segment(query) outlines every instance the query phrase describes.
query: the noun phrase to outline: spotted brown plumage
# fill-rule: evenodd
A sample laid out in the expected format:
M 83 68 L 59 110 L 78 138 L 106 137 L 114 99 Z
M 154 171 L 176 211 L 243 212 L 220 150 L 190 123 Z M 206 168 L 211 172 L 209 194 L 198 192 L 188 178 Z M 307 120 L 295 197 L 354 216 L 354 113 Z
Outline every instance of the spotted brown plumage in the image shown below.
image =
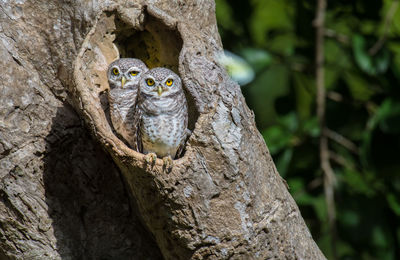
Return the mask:
M 148 154 L 146 160 L 150 161 L 155 159 L 154 153 L 159 157 L 163 158 L 165 164 L 172 164 L 172 158 L 176 158 L 178 149 L 183 146 L 187 136 L 188 114 L 187 102 L 182 87 L 182 83 L 180 77 L 172 71 L 166 68 L 154 68 L 143 74 L 140 81 L 137 111 L 139 115 L 139 142 L 143 153 Z
M 135 110 L 139 86 L 140 76 L 149 69 L 147 67 L 140 59 L 128 58 L 122 58 L 115 61 L 110 64 L 107 73 L 110 89 L 108 93 L 108 97 L 110 106 L 110 115 L 112 124 L 118 136 L 128 143 L 131 148 L 137 149 L 137 143 L 136 130 L 138 121 L 135 117 Z

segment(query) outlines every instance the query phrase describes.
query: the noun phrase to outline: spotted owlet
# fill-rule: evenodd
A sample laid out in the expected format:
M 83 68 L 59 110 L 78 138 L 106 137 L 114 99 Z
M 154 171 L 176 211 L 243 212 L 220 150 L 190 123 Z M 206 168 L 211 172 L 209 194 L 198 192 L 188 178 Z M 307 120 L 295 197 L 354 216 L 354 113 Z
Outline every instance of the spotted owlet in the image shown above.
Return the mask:
M 147 66 L 139 59 L 129 58 L 122 58 L 110 63 L 107 74 L 110 87 L 110 91 L 108 92 L 108 96 L 110 107 L 110 111 L 111 121 L 116 132 L 123 139 L 134 149 L 137 149 L 137 141 L 136 132 L 137 134 L 135 119 L 135 110 L 140 78 L 141 75 L 148 70 Z
M 188 115 L 187 102 L 182 87 L 182 83 L 180 77 L 169 69 L 163 68 L 153 68 L 142 75 L 140 82 L 137 112 L 139 113 L 140 120 L 138 134 L 138 141 L 146 157 L 146 162 L 155 162 L 156 156 L 163 157 L 164 165 L 168 167 L 172 166 L 172 158 L 176 158 L 178 153 L 182 148 L 189 132 L 187 129 L 188 121 Z

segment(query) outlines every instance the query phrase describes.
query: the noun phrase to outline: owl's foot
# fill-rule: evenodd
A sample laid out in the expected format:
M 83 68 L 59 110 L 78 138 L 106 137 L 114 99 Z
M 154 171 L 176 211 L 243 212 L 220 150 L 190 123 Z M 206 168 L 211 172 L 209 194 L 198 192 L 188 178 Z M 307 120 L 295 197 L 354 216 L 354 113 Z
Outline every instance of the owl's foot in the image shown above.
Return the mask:
M 166 170 L 170 171 L 171 170 L 173 165 L 173 161 L 171 157 L 172 156 L 165 156 L 167 157 L 163 157 L 163 166 L 164 166 Z
M 147 164 L 149 164 L 153 165 L 155 162 L 157 158 L 156 154 L 154 153 L 149 153 L 145 155 L 145 160 Z

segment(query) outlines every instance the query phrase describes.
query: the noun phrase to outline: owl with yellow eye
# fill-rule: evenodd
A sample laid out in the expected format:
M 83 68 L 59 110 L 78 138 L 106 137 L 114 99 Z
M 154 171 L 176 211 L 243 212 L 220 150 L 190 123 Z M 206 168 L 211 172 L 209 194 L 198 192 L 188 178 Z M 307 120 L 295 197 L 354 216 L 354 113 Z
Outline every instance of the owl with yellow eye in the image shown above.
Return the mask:
M 172 159 L 175 159 L 179 152 L 182 148 L 187 137 L 190 132 L 187 128 L 188 122 L 188 111 L 187 104 L 180 77 L 172 71 L 166 68 L 153 68 L 143 74 L 140 81 L 137 111 L 139 115 L 138 144 L 144 154 L 146 154 L 145 161 L 153 163 L 157 157 L 163 158 L 164 165 L 168 168 L 172 166 Z
M 108 97 L 110 108 L 110 115 L 112 124 L 118 136 L 127 142 L 130 147 L 137 150 L 137 118 L 135 118 L 135 111 L 140 78 L 142 74 L 149 70 L 147 67 L 141 60 L 132 58 L 122 58 L 110 63 L 107 74 L 110 89 L 108 93 Z

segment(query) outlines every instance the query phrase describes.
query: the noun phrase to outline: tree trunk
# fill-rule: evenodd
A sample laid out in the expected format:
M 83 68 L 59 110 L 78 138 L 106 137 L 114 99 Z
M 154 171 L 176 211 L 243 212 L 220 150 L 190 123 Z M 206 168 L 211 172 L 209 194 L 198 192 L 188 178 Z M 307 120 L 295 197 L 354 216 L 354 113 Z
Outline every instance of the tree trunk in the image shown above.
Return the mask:
M 216 54 L 222 50 L 215 19 L 215 3 L 210 0 L 172 1 L 58 1 L 9 0 L 0 3 L 0 66 L 2 70 L 0 91 L 0 258 L 23 259 L 245 259 L 324 259 L 309 232 L 294 201 L 279 176 L 262 137 L 256 129 L 253 113 L 247 107 L 238 85 L 230 80 L 226 73 L 216 60 Z M 130 149 L 115 136 L 107 118 L 108 112 L 104 94 L 108 89 L 106 70 L 109 63 L 117 57 L 138 57 L 150 67 L 163 66 L 176 71 L 182 78 L 190 110 L 189 123 L 192 133 L 186 144 L 184 155 L 175 161 L 171 171 L 164 169 L 159 158 L 154 165 L 146 164 L 142 155 Z

